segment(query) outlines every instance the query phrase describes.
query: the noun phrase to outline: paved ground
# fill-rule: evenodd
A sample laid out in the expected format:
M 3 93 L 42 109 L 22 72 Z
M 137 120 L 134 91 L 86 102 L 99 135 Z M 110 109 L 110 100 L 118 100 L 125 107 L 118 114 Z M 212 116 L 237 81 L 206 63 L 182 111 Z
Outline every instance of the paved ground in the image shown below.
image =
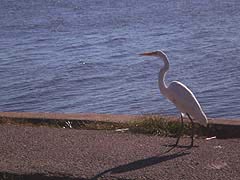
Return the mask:
M 11 177 L 19 178 L 21 173 L 23 179 L 88 179 L 95 180 L 99 179 L 114 180 L 147 180 L 172 179 L 176 180 L 181 179 L 203 179 L 222 180 L 220 179 L 237 180 L 240 176 L 240 157 L 239 153 L 240 145 L 240 139 L 226 139 L 222 140 L 218 139 L 207 141 L 203 139 L 196 139 L 195 144 L 199 146 L 187 150 L 186 146 L 179 147 L 167 153 L 163 153 L 169 148 L 165 146 L 175 142 L 175 138 L 163 138 L 155 136 L 149 136 L 137 134 L 123 133 L 108 131 L 94 131 L 62 129 L 43 127 L 35 127 L 0 124 L 0 179 L 7 179 Z M 190 138 L 183 138 L 180 145 L 188 145 L 190 142 Z

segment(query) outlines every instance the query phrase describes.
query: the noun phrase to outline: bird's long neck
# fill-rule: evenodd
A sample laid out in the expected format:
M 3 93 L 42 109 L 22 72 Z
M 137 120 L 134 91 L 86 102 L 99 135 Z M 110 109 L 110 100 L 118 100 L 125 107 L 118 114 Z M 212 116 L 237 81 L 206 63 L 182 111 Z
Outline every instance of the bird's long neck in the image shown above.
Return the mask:
M 169 69 L 169 63 L 168 59 L 166 55 L 162 55 L 160 58 L 163 60 L 164 64 L 164 66 L 160 69 L 159 76 L 158 80 L 159 86 L 161 93 L 165 95 L 167 92 L 167 86 L 165 82 L 165 78 L 166 74 Z

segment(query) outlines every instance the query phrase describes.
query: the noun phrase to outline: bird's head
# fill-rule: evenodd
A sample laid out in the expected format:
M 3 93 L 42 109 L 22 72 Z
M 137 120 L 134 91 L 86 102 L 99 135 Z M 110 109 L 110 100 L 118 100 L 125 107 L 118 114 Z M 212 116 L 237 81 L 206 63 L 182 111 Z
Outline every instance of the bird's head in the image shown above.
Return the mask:
M 166 57 L 166 54 L 161 50 L 156 50 L 158 51 L 148 52 L 147 52 L 139 54 L 139 55 L 144 56 L 149 56 L 160 57 L 161 58 L 162 57 Z

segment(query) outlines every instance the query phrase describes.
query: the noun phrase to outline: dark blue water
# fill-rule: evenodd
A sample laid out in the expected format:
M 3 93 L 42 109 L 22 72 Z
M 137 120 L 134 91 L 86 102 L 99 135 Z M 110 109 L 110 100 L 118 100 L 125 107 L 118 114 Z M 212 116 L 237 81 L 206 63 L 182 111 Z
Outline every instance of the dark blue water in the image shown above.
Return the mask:
M 134 114 L 154 113 L 171 114 L 177 113 L 175 107 L 162 96 L 158 89 L 157 79 L 159 68 L 163 65 L 159 59 L 140 57 L 136 54 L 148 51 L 162 49 L 168 54 L 170 61 L 170 70 L 167 76 L 167 81 L 178 80 L 189 86 L 199 100 L 208 116 L 213 117 L 240 118 L 240 1 L 236 0 L 185 0 L 177 2 L 173 0 L 138 0 L 118 1 L 112 0 L 104 1 L 90 0 L 86 1 L 76 0 L 43 0 L 39 1 L 29 0 L 2 0 L 0 4 L 0 111 L 69 112 L 79 113 L 84 112 Z

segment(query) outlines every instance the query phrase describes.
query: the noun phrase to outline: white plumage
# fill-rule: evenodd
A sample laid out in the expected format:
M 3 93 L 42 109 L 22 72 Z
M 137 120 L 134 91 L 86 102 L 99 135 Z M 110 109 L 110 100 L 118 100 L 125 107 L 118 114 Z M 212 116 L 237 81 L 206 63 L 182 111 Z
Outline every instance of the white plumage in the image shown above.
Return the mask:
M 168 91 L 167 98 L 176 106 L 179 111 L 185 114 L 187 114 L 187 113 L 192 117 L 194 118 L 194 121 L 204 126 L 207 126 L 207 122 L 208 122 L 207 118 L 200 105 L 196 98 L 189 88 L 188 88 L 183 84 L 182 83 L 177 81 L 174 81 L 170 83 L 171 84 L 167 87 Z

